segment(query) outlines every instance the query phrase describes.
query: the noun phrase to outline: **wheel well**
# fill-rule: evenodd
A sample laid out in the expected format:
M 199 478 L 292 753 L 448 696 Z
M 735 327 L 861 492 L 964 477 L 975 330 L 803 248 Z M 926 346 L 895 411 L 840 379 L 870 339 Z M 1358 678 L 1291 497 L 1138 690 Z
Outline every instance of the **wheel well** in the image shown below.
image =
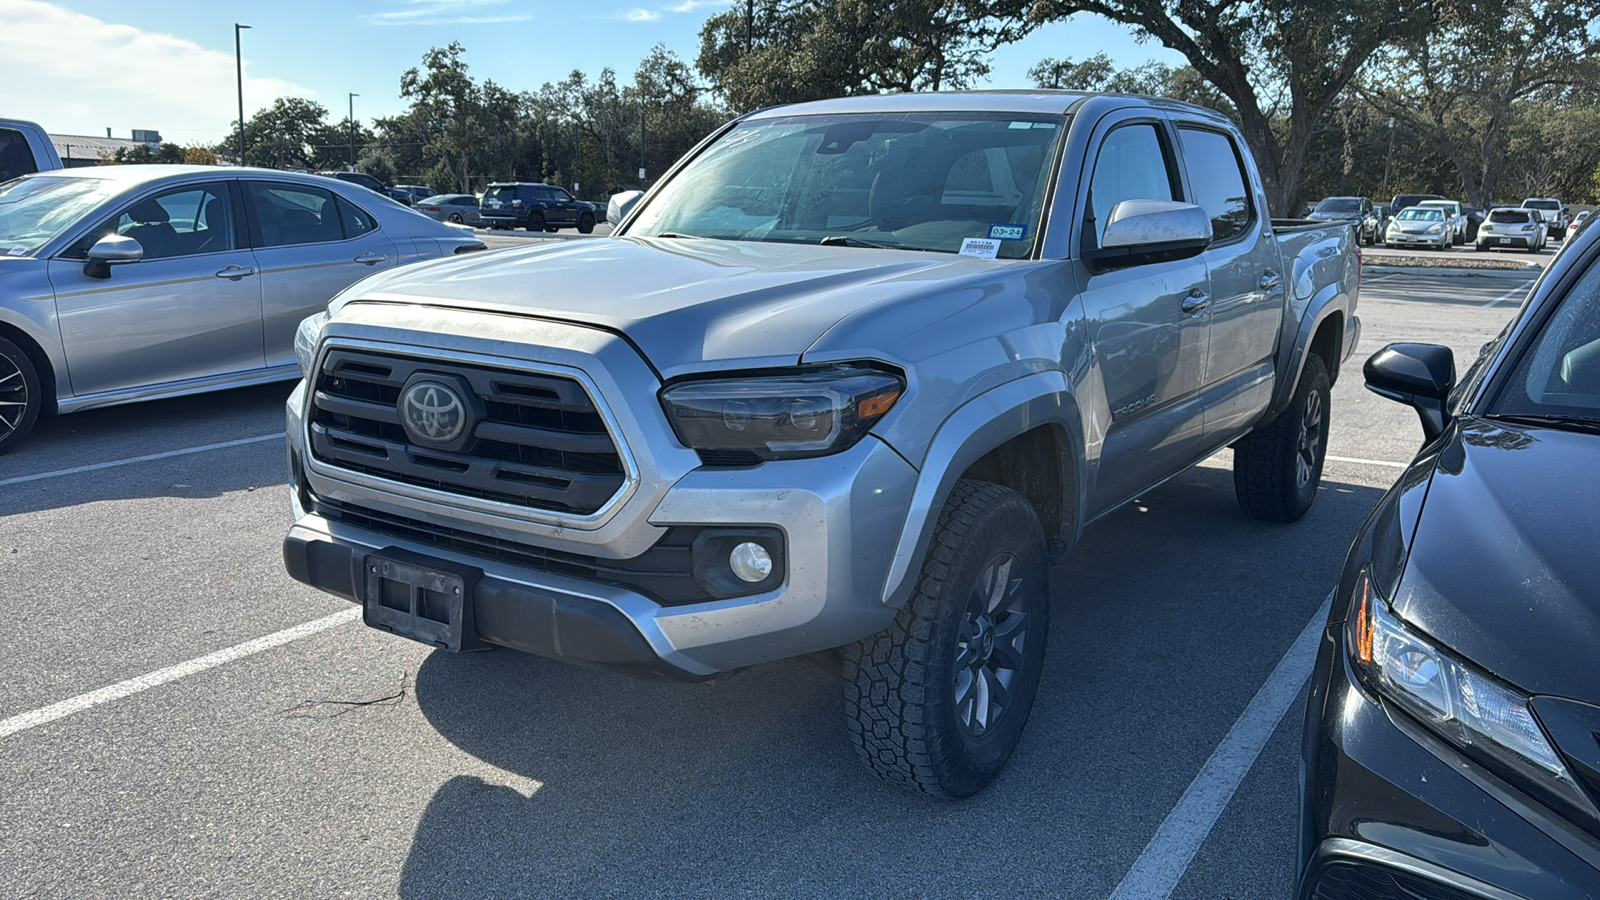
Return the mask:
M 56 380 L 54 371 L 49 358 L 33 339 L 16 327 L 0 322 L 0 337 L 10 341 L 22 349 L 29 357 L 38 373 L 46 401 L 41 411 L 42 414 L 53 415 L 56 411 Z
M 1318 330 L 1312 339 L 1307 352 L 1316 355 L 1323 359 L 1330 378 L 1330 383 L 1336 382 L 1339 370 L 1340 350 L 1340 342 L 1343 332 L 1343 317 L 1341 312 L 1334 312 L 1318 326 Z
M 1075 470 L 1071 464 L 1068 441 L 1057 426 L 1040 426 L 1011 439 L 987 453 L 967 468 L 961 477 L 1001 484 L 1021 494 L 1033 508 L 1048 541 L 1062 537 L 1070 543 L 1073 537 L 1075 510 L 1066 506 L 1067 497 L 1076 497 Z

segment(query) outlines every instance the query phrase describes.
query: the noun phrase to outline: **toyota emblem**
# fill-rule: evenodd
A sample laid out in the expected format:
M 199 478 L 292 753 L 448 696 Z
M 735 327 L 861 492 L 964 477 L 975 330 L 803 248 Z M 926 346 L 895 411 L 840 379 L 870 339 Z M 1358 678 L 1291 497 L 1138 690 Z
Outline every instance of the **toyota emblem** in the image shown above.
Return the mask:
M 467 423 L 466 404 L 456 390 L 445 384 L 435 381 L 418 381 L 403 393 L 398 407 L 407 430 L 414 438 L 440 444 L 448 443 L 459 437 Z

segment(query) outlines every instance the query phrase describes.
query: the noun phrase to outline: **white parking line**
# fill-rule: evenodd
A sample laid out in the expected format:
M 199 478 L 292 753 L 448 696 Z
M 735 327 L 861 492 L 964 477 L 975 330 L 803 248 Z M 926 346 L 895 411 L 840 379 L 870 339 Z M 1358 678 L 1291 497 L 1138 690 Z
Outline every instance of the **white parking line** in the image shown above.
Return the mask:
M 1523 292 L 1535 282 L 1531 280 L 1526 282 L 1498 297 L 1484 304 L 1485 308 L 1492 307 L 1503 301 Z
M 1330 455 L 1328 455 L 1324 458 L 1329 461 L 1386 467 L 1399 468 L 1405 468 L 1409 466 L 1409 463 L 1367 459 L 1359 458 L 1352 458 Z
M 0 479 L 0 486 L 4 486 L 48 479 L 86 472 L 112 468 L 150 461 L 275 440 L 283 438 L 283 432 L 186 448 L 51 471 L 22 476 Z
M 1329 613 L 1332 597 L 1330 593 L 1220 743 L 1111 895 L 1111 900 L 1164 900 L 1177 887 L 1192 859 L 1297 696 L 1311 670 L 1320 637 Z
M 362 611 L 360 607 L 353 607 L 328 616 L 286 629 L 140 676 L 0 721 L 0 739 L 67 716 L 211 669 L 232 661 L 274 648 L 360 618 Z

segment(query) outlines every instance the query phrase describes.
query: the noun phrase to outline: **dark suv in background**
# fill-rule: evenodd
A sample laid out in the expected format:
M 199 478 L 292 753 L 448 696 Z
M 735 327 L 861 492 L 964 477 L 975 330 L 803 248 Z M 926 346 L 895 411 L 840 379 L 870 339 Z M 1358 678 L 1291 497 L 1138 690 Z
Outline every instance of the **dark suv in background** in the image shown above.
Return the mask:
M 386 194 L 386 187 L 382 181 L 373 176 L 366 173 L 351 171 L 324 171 L 317 174 L 359 185 L 380 194 Z
M 524 228 L 530 231 L 554 232 L 561 228 L 575 228 L 582 234 L 592 233 L 596 224 L 602 217 L 593 204 L 577 200 L 563 187 L 539 183 L 495 183 L 488 186 L 480 205 L 480 216 L 488 228 Z

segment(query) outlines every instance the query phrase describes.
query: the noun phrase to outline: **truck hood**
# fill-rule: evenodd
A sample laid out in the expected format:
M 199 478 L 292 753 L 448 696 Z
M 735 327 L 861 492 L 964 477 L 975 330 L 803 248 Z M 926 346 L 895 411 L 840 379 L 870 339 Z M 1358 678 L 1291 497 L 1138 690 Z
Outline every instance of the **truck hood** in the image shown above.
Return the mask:
M 1439 452 L 1394 605 L 1398 614 L 1469 660 L 1531 693 L 1600 703 L 1600 672 L 1591 664 L 1600 639 L 1600 582 L 1596 578 L 1596 529 L 1589 485 L 1600 466 L 1600 436 L 1538 428 L 1507 427 L 1469 416 L 1456 424 L 1447 444 Z
M 729 365 L 791 365 L 834 324 L 851 313 L 875 303 L 948 288 L 954 278 L 993 277 L 996 269 L 1027 264 L 922 252 L 793 244 L 662 238 L 601 238 L 573 240 L 465 256 L 396 269 L 364 280 L 333 303 L 334 312 L 352 300 L 407 303 L 526 315 L 595 326 L 627 335 L 664 377 Z

